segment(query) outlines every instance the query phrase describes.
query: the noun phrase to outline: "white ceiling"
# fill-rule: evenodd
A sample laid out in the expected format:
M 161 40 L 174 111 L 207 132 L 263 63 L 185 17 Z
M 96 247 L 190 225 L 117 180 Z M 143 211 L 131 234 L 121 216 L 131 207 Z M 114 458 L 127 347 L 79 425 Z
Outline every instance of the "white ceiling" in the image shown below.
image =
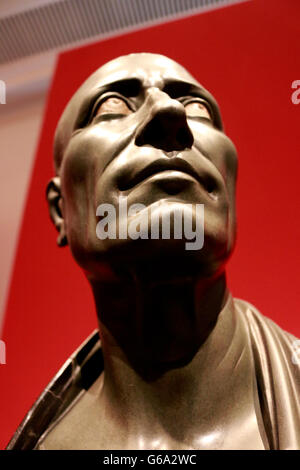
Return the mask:
M 41 6 L 45 4 L 53 3 L 56 0 L 1 0 L 0 3 L 0 16 L 1 18 L 6 16 L 11 15 L 27 10 Z

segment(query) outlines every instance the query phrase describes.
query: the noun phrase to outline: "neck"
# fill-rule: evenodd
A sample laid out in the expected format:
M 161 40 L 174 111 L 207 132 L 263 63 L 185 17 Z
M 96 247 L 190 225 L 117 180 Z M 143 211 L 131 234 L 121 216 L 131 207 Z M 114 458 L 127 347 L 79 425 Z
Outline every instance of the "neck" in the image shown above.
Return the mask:
M 133 277 L 112 282 L 92 282 L 99 319 L 105 370 L 101 398 L 112 421 L 124 420 L 124 429 L 132 427 L 139 430 L 140 435 L 162 435 L 161 429 L 174 429 L 174 415 L 186 430 L 193 421 L 193 413 L 207 413 L 208 404 L 206 387 L 202 385 L 207 382 L 215 383 L 215 365 L 222 362 L 233 338 L 232 317 L 227 315 L 218 331 L 214 330 L 219 314 L 227 300 L 228 295 L 224 273 L 213 279 L 179 277 L 168 281 L 165 277 L 153 282 L 154 276 L 138 276 L 136 271 Z M 222 400 L 223 393 L 230 395 L 230 380 L 223 382 L 221 389 L 212 385 L 210 392 L 212 405 Z
M 200 276 L 194 276 L 174 275 L 174 268 L 170 270 L 171 275 L 153 273 L 143 265 L 143 269 L 137 268 L 132 272 L 112 281 L 91 281 L 100 325 L 100 332 L 107 376 L 111 369 L 116 369 L 115 375 L 119 374 L 118 368 L 125 364 L 145 382 L 153 381 L 168 371 L 189 364 L 214 327 L 218 316 L 227 298 L 226 280 L 224 273 L 215 278 L 204 278 Z
M 190 277 L 183 276 L 171 277 L 153 275 L 143 267 L 141 271 L 137 269 L 129 275 L 107 282 L 92 281 L 92 285 L 100 326 L 103 351 L 112 360 L 116 354 L 146 380 L 151 380 L 159 376 L 168 370 L 189 363 L 209 335 L 226 300 L 227 294 L 225 275 L 223 274 L 216 278 Z

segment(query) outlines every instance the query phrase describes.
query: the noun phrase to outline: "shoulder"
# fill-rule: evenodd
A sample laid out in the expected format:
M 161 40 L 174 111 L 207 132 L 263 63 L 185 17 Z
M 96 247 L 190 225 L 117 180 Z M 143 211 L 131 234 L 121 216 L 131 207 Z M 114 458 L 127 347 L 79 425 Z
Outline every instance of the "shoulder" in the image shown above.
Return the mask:
M 253 357 L 256 379 L 259 392 L 260 404 L 271 449 L 300 449 L 300 340 L 293 335 L 280 328 L 275 322 L 261 314 L 253 305 L 242 300 L 234 299 L 235 310 L 240 319 L 245 323 L 249 333 Z
M 82 394 L 91 387 L 100 375 L 103 370 L 103 360 L 99 335 L 98 331 L 94 331 L 79 347 L 69 358 L 48 385 L 39 397 L 25 417 L 7 446 L 7 450 L 30 450 L 35 448 L 41 436 L 51 428 L 65 413 Z
M 242 315 L 248 324 L 253 333 L 257 336 L 262 336 L 267 340 L 275 339 L 285 347 L 289 349 L 294 348 L 298 344 L 299 340 L 292 334 L 288 332 L 283 329 L 272 320 L 264 315 L 254 306 L 249 302 L 239 299 L 234 298 L 233 300 L 235 308 L 238 313 Z

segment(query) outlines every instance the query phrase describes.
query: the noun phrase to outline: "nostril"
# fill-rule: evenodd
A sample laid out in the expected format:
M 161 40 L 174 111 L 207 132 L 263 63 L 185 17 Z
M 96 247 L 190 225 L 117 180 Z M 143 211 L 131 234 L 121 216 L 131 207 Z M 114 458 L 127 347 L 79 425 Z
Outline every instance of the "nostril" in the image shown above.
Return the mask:
M 216 183 L 213 179 L 208 176 L 203 181 L 205 188 L 210 195 L 214 197 L 218 196 L 217 195 L 217 188 Z
M 140 146 L 147 144 L 151 144 L 154 138 L 158 135 L 158 131 L 157 126 L 155 122 L 150 122 L 139 132 L 138 133 L 135 140 L 135 145 Z
M 151 145 L 166 151 L 183 150 L 186 148 L 191 148 L 193 144 L 193 136 L 187 122 L 184 110 L 184 108 L 182 113 L 179 102 L 176 106 L 163 106 L 155 111 L 152 110 L 151 114 L 146 122 L 139 129 L 138 127 L 135 141 L 136 146 Z
M 184 148 L 191 148 L 193 144 L 193 136 L 191 132 L 188 127 L 181 127 L 177 132 L 176 139 L 180 146 Z

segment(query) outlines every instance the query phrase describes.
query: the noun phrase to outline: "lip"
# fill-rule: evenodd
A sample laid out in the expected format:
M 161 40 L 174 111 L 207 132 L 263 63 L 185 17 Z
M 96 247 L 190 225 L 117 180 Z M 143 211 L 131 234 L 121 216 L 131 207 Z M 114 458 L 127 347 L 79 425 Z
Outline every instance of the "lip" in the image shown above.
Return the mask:
M 168 195 L 174 195 L 184 190 L 188 186 L 192 183 L 197 185 L 198 183 L 194 177 L 185 172 L 180 171 L 176 170 L 165 170 L 154 174 L 150 176 L 142 181 L 141 184 L 148 182 L 154 184 L 158 187 L 164 190 Z
M 145 180 L 164 172 L 168 172 L 168 176 L 171 177 L 169 172 L 176 171 L 176 177 L 179 178 L 181 173 L 184 179 L 184 173 L 194 178 L 208 193 L 212 193 L 216 186 L 214 181 L 209 177 L 204 177 L 198 174 L 198 172 L 193 168 L 191 164 L 182 158 L 178 157 L 174 157 L 171 159 L 160 158 L 151 163 L 135 174 L 119 183 L 119 188 L 122 192 L 133 188 Z

